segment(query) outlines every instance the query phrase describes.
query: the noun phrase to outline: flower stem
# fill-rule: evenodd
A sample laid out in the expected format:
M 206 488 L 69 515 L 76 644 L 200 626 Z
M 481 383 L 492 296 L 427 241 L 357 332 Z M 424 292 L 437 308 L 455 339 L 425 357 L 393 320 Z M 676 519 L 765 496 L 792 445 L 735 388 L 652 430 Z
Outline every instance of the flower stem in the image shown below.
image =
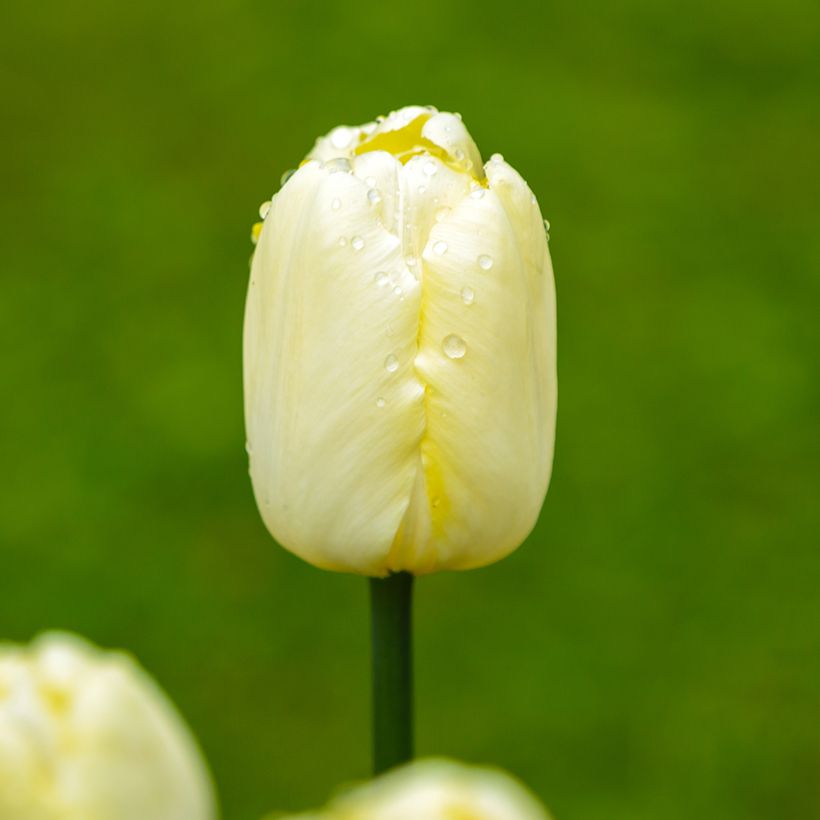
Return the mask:
M 413 691 L 412 668 L 412 601 L 413 575 L 401 572 L 382 579 L 370 578 L 372 628 L 373 757 L 374 774 L 378 774 L 411 759 L 413 754 Z

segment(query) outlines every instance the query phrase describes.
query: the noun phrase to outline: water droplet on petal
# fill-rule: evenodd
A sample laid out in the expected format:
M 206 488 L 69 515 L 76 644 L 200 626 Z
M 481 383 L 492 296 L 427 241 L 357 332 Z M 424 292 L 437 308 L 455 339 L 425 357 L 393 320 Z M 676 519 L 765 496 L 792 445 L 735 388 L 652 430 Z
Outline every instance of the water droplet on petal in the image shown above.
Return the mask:
M 417 190 L 419 194 L 425 194 L 427 190 L 426 186 L 422 185 L 420 185 Z
M 389 354 L 386 358 L 384 364 L 385 369 L 389 372 L 394 372 L 399 368 L 399 363 L 397 357 L 393 354 Z
M 403 296 L 403 291 L 401 287 L 397 286 L 396 286 L 393 291 L 396 296 L 401 297 Z
M 417 260 L 412 256 L 408 256 L 405 258 L 405 262 L 408 268 L 413 268 L 417 265 Z
M 251 441 L 246 441 L 245 446 L 246 453 L 250 456 L 252 453 L 252 446 L 250 442 Z
M 442 347 L 446 356 L 451 359 L 460 359 L 464 357 L 467 349 L 464 340 L 459 336 L 455 334 L 450 334 L 443 340 Z
M 495 153 L 491 155 L 491 161 L 498 163 L 503 162 L 504 158 L 502 154 L 498 153 Z
M 325 168 L 331 173 L 337 173 L 341 172 L 346 173 L 352 173 L 352 168 L 351 163 L 345 158 L 341 157 L 329 160 L 325 164 Z
M 481 187 L 477 187 L 470 193 L 470 197 L 477 200 L 483 198 L 485 193 L 485 189 Z
M 494 261 L 492 257 L 485 254 L 483 254 L 478 257 L 478 263 L 481 268 L 486 271 L 492 268 Z
M 289 169 L 283 173 L 280 179 L 280 187 L 285 185 L 290 178 L 296 173 L 295 169 Z
M 463 161 L 465 156 L 464 151 L 460 148 L 456 148 L 454 152 L 454 154 L 455 158 L 459 161 Z
M 364 247 L 365 243 L 361 236 L 356 236 L 352 238 L 351 243 L 352 248 L 356 251 L 360 250 Z
M 371 188 L 367 194 L 368 201 L 373 205 L 378 204 L 382 199 L 381 194 L 377 189 Z
M 442 207 L 437 210 L 435 214 L 435 218 L 437 222 L 441 222 L 447 218 L 451 212 L 451 209 L 448 207 Z
M 386 403 L 385 399 L 381 397 L 380 397 L 376 399 L 376 404 L 378 408 L 384 408 L 386 404 Z
M 330 135 L 330 141 L 334 148 L 341 150 L 347 148 L 350 144 L 353 135 L 352 130 L 344 126 L 340 126 L 333 130 Z
M 427 160 L 423 166 L 423 172 L 428 176 L 433 177 L 437 172 L 438 168 L 436 162 L 432 160 Z
M 550 224 L 549 220 L 545 219 L 544 220 L 544 227 L 546 232 L 549 233 L 550 229 Z
M 341 200 L 338 198 L 334 198 L 331 202 L 331 208 L 334 210 L 339 210 L 341 207 Z
M 468 286 L 464 286 L 461 291 L 461 298 L 465 305 L 472 305 L 474 301 L 475 295 L 474 290 Z
M 259 208 L 259 214 L 261 219 L 264 220 L 268 214 L 270 210 L 271 206 L 271 201 L 266 201 L 261 204 Z
M 436 241 L 433 246 L 433 249 L 436 254 L 441 255 L 445 254 L 448 248 L 448 246 L 446 242 L 442 240 Z
M 381 287 L 387 284 L 389 280 L 387 273 L 381 271 L 376 273 L 374 278 L 377 285 Z
M 346 237 L 342 236 L 340 236 L 338 240 L 338 245 L 342 247 L 346 246 L 347 245 L 347 241 Z

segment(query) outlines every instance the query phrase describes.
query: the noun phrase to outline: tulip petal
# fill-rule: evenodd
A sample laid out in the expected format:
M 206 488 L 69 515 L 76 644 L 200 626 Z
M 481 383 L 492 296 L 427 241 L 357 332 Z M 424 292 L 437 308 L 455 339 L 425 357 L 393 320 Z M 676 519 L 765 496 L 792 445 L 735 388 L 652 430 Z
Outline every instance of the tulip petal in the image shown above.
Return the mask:
M 549 479 L 555 414 L 554 286 L 543 224 L 528 187 L 507 164 L 488 163 L 489 191 L 464 198 L 447 219 L 433 226 L 423 253 L 422 314 L 416 368 L 425 390 L 425 429 L 420 448 L 431 519 L 429 543 L 409 545 L 391 557 L 391 570 L 410 568 L 417 574 L 443 568 L 462 569 L 484 565 L 503 557 L 518 546 L 535 524 Z
M 385 559 L 409 503 L 417 471 L 419 441 L 424 429 L 422 390 L 413 371 L 421 288 L 402 255 L 402 242 L 380 220 L 392 221 L 398 206 L 391 197 L 401 165 L 384 152 L 359 159 L 363 172 L 381 178 L 385 196 L 376 205 L 368 199 L 369 184 L 350 173 L 334 173 L 314 162 L 301 168 L 273 200 L 254 258 L 246 311 L 245 346 L 246 425 L 250 454 L 250 470 L 257 501 L 267 527 L 284 546 L 320 567 L 385 575 Z

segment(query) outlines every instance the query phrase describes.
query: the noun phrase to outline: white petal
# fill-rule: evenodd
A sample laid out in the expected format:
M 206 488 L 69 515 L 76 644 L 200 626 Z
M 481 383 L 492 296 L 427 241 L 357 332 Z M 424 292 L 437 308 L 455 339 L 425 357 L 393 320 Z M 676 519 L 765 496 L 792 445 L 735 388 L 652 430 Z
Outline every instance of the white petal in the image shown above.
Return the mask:
M 401 165 L 382 152 L 357 167 L 357 174 L 378 176 L 385 197 L 375 208 L 367 197 L 368 184 L 352 174 L 332 173 L 315 165 L 302 167 L 274 199 L 254 259 L 246 311 L 245 360 L 246 419 L 253 485 L 265 523 L 281 544 L 318 566 L 384 575 L 386 556 L 410 500 L 424 423 L 421 390 L 413 370 L 421 287 L 404 262 L 401 241 L 380 222 L 380 215 L 397 209 L 391 197 Z
M 479 179 L 484 179 L 480 152 L 460 118 L 454 114 L 442 112 L 431 117 L 424 125 L 422 131 L 423 137 L 441 148 L 446 152 L 454 166 L 474 175 Z
M 550 471 L 555 413 L 554 285 L 542 223 L 528 187 L 506 164 L 502 173 L 490 169 L 490 189 L 479 198 L 466 196 L 447 219 L 433 227 L 424 251 L 422 315 L 416 370 L 427 388 L 425 406 L 426 429 L 420 446 L 431 515 L 431 535 L 428 545 L 409 545 L 393 569 L 410 568 L 417 573 L 445 568 L 471 568 L 495 561 L 517 547 L 534 526 L 545 494 Z

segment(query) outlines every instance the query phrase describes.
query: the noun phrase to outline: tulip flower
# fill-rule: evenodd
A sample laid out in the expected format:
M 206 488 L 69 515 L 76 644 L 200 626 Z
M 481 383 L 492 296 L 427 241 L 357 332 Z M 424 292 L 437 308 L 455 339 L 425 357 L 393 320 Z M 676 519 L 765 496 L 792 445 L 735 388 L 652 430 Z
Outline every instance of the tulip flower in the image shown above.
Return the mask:
M 434 759 L 417 762 L 391 772 L 366 785 L 355 788 L 331 801 L 327 807 L 315 813 L 294 816 L 293 820 L 409 820 L 452 820 L 459 818 L 474 820 L 549 820 L 549 815 L 540 803 L 521 783 L 500 770 L 469 766 L 451 761 Z
M 99 650 L 77 637 L 64 634 L 46 634 L 28 646 L 0 645 L 0 817 L 9 820 L 212 820 L 217 816 L 211 779 L 194 740 L 169 700 L 129 656 Z
M 262 211 L 264 219 L 252 263 L 244 327 L 245 414 L 251 479 L 264 524 L 283 546 L 319 567 L 379 577 L 405 570 L 413 575 L 486 566 L 515 550 L 535 525 L 546 492 L 552 464 L 556 400 L 554 281 L 543 217 L 526 182 L 499 154 L 485 163 L 459 116 L 422 107 L 409 107 L 360 127 L 339 127 L 317 141 L 313 151 Z

